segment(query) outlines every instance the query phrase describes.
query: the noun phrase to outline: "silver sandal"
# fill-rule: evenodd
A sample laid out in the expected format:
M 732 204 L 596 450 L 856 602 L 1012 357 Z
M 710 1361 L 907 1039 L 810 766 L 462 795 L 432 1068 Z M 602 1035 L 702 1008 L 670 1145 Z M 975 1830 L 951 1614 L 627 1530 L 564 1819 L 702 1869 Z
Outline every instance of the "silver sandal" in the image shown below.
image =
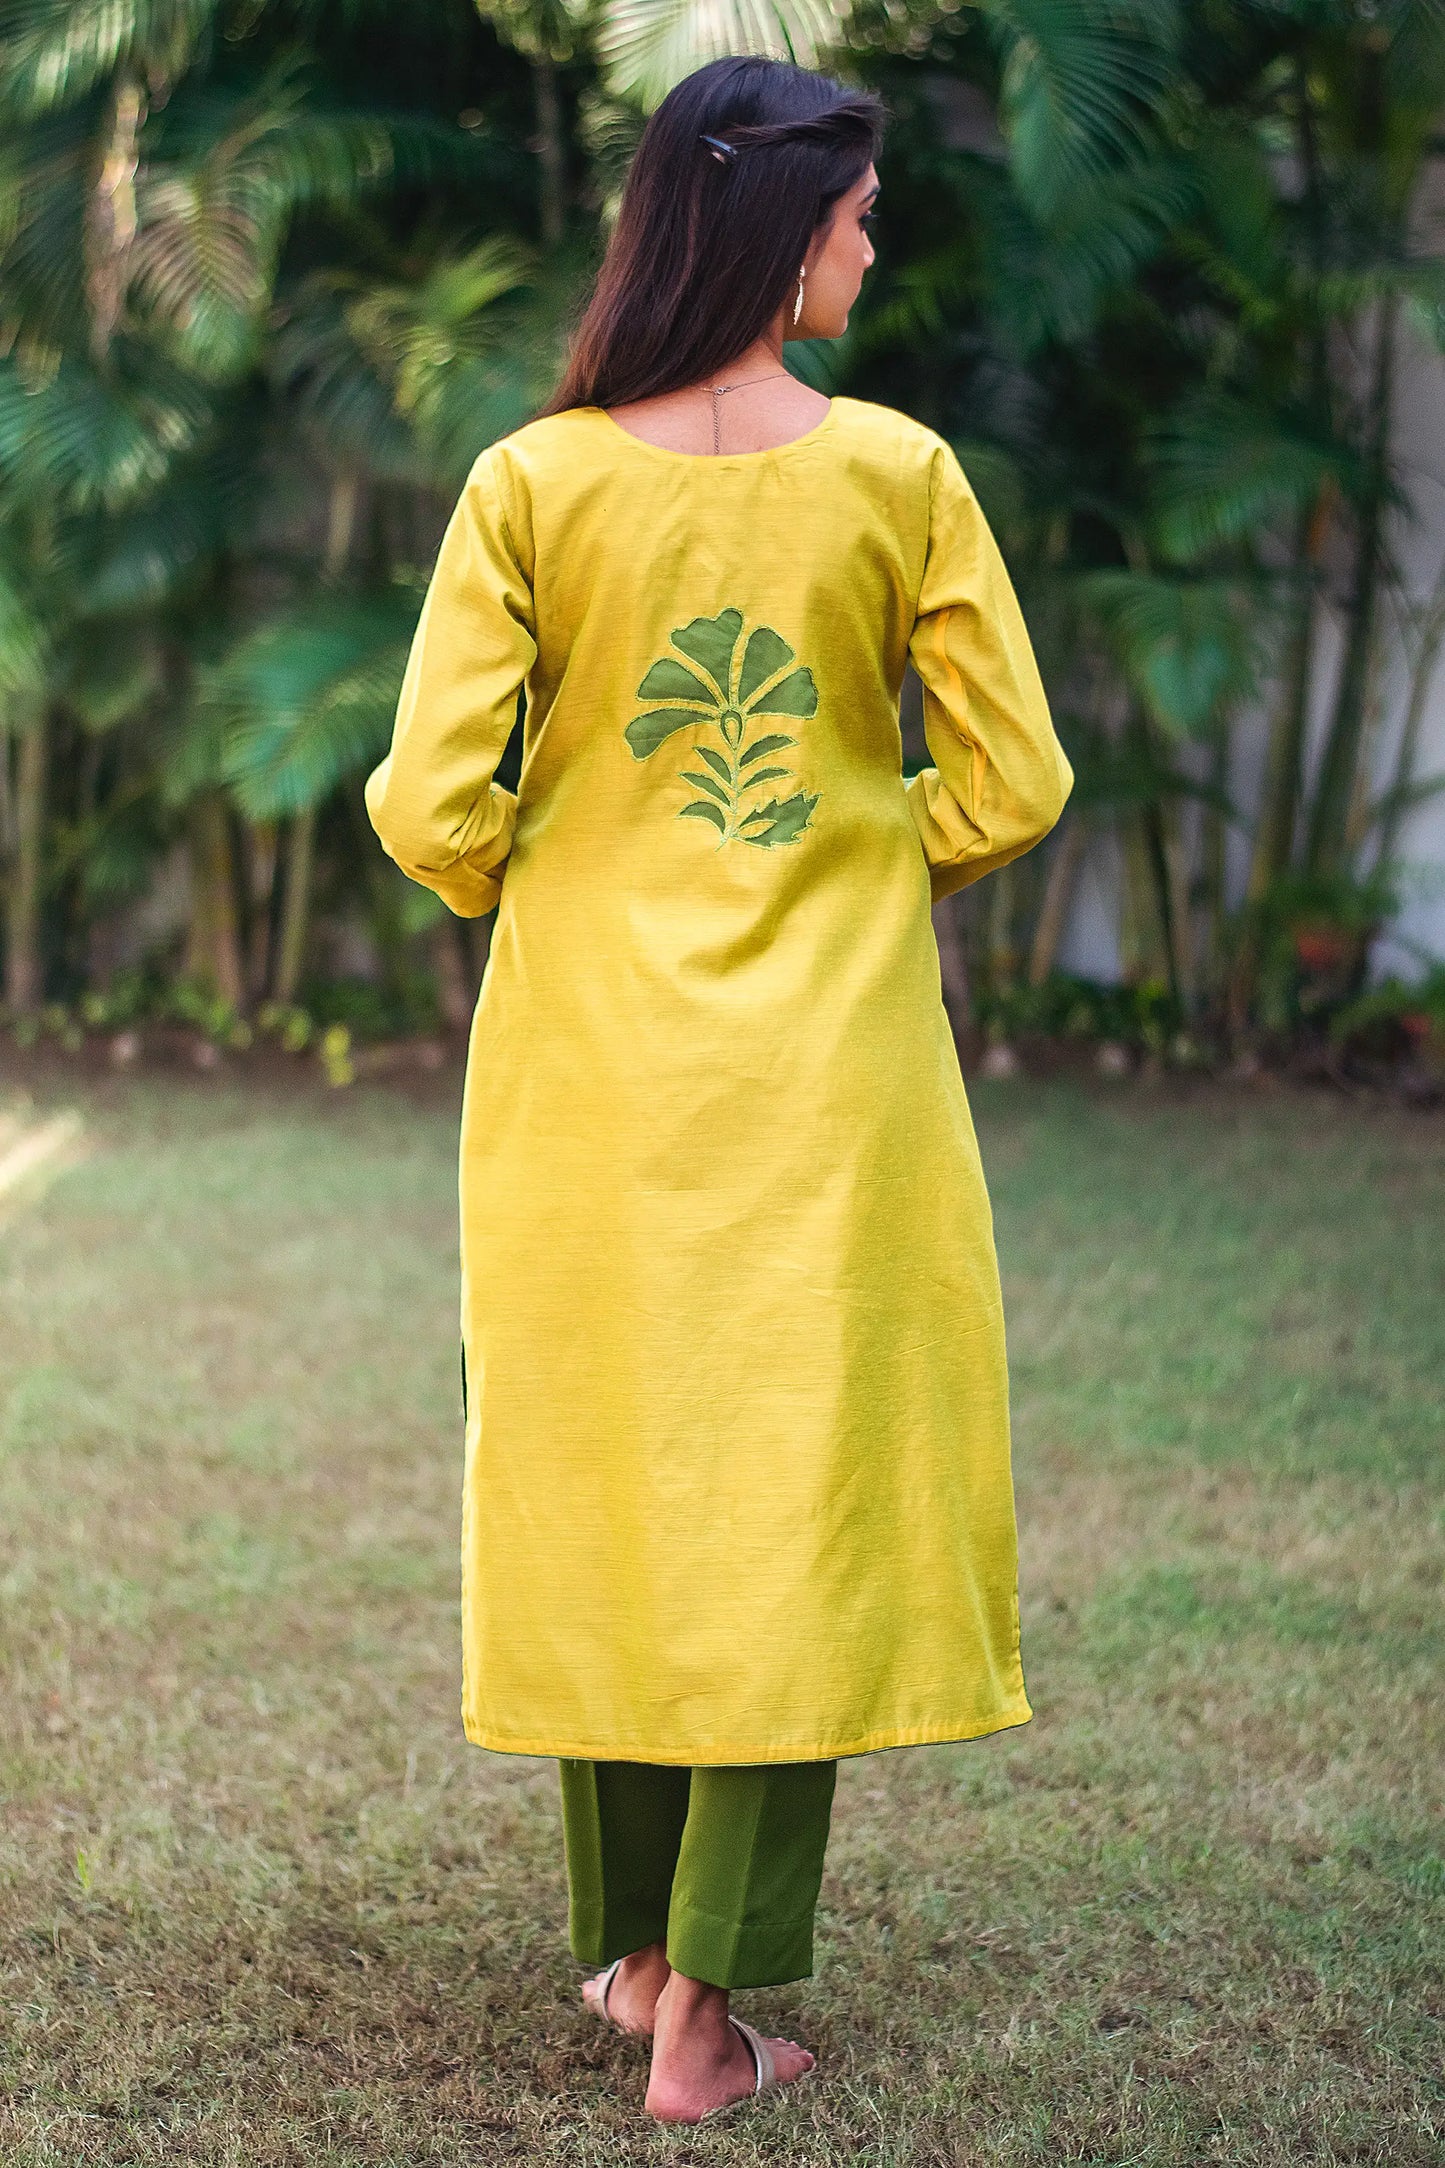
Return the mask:
M 594 2000 L 583 1996 L 584 2006 L 619 2031 L 630 2037 L 650 2038 L 650 2034 L 642 2029 L 626 2025 L 611 2013 L 608 2003 L 610 1990 L 623 1959 L 613 1961 L 586 1983 L 597 1985 L 598 1993 Z
M 755 2068 L 755 2081 L 752 2092 L 704 2112 L 698 2121 L 713 2119 L 730 2113 L 765 2091 L 787 2084 L 794 2084 L 816 2067 L 816 2062 L 806 2071 L 799 2073 L 799 2079 L 784 2080 L 779 2076 L 776 2061 L 766 2039 L 758 2031 L 743 2020 L 730 2013 L 728 2021 L 749 2048 Z

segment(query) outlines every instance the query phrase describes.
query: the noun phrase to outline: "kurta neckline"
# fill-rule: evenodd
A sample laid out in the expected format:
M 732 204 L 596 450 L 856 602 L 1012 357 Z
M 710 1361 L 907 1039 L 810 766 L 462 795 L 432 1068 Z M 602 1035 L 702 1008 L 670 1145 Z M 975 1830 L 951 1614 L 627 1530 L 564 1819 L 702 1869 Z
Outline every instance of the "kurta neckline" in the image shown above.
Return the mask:
M 833 425 L 841 400 L 834 395 L 824 416 L 810 429 L 782 444 L 746 452 L 720 453 L 690 453 L 655 444 L 628 431 L 601 405 L 592 405 L 580 410 L 596 414 L 614 436 L 646 453 L 670 462 L 698 467 L 720 467 L 738 464 L 752 465 L 774 459 L 814 443 L 826 434 Z

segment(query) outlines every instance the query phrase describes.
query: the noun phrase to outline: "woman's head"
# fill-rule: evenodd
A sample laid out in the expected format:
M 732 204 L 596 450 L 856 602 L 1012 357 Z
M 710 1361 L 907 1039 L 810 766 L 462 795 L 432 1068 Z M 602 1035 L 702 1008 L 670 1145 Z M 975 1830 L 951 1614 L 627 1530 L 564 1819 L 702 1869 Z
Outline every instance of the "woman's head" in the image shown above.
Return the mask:
M 842 207 L 862 212 L 883 120 L 877 99 L 789 63 L 731 57 L 709 64 L 678 84 L 650 118 L 631 167 L 615 229 L 593 295 L 573 343 L 569 368 L 547 411 L 583 404 L 614 405 L 690 385 L 726 366 L 766 330 L 796 295 L 801 266 L 809 268 L 801 335 L 838 336 L 870 253 L 864 236 L 834 229 Z

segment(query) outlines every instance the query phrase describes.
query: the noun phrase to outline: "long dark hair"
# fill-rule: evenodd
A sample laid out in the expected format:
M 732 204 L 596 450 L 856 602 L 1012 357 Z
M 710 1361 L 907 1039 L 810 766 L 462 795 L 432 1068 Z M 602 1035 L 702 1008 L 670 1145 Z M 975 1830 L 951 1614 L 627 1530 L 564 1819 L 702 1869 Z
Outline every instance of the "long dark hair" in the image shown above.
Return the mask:
M 833 79 L 786 63 L 756 58 L 725 58 L 700 68 L 673 89 L 648 120 L 629 173 L 617 222 L 590 302 L 574 337 L 566 373 L 543 414 L 583 405 L 616 405 L 693 384 L 731 362 L 759 336 L 793 290 L 810 241 L 831 208 L 866 173 L 882 135 L 883 107 L 871 93 L 852 92 Z

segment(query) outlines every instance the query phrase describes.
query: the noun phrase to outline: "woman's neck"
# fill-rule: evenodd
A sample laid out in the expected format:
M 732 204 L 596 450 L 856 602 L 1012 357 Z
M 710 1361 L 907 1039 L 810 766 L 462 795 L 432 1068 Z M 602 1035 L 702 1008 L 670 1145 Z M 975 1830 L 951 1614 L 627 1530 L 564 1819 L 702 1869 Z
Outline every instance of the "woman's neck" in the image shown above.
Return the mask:
M 784 320 L 781 316 L 731 361 L 687 387 L 609 408 L 612 417 L 630 433 L 663 448 L 700 455 L 761 450 L 784 444 L 810 431 L 826 416 L 830 402 L 787 372 L 783 359 Z
M 774 339 L 770 333 L 763 333 L 732 361 L 712 372 L 691 389 L 710 391 L 784 370 L 782 338 Z

